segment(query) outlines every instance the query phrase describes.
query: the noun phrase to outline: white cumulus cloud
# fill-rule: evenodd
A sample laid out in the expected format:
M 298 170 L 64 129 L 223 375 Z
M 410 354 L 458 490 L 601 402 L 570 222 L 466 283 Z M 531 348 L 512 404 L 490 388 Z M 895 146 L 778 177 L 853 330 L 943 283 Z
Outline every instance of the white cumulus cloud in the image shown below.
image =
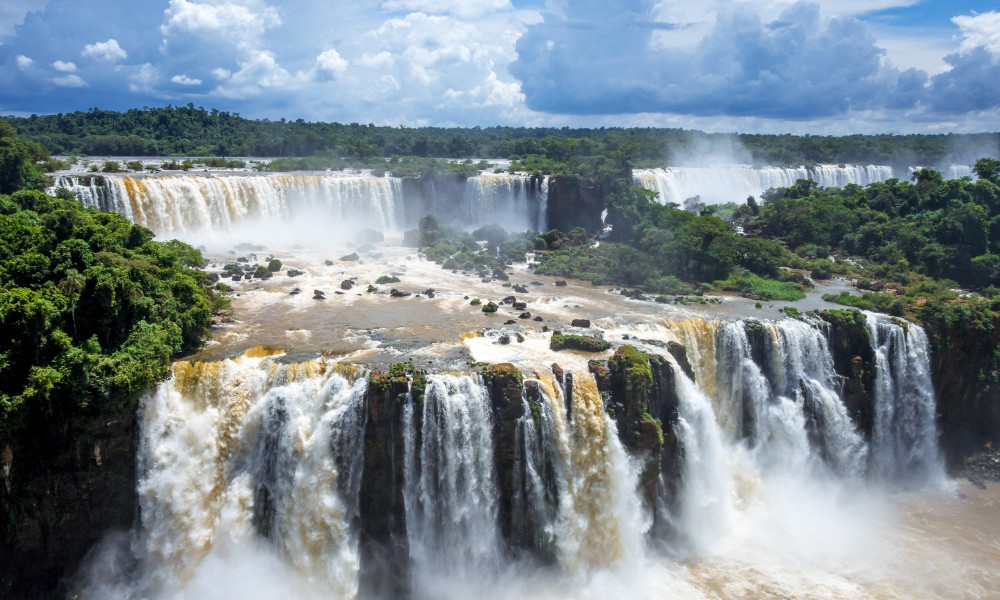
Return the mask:
M 165 44 L 170 37 L 187 34 L 218 36 L 242 46 L 253 46 L 257 38 L 267 30 L 281 25 L 282 21 L 276 9 L 258 0 L 231 1 L 207 0 L 201 2 L 185 0 L 171 0 L 164 14 L 166 18 L 160 28 Z
M 34 63 L 32 59 L 24 55 L 17 55 L 16 60 L 17 64 L 20 69 L 23 70 L 30 68 Z
M 171 77 L 171 82 L 179 85 L 190 86 L 197 86 L 202 84 L 204 82 L 200 79 L 188 77 L 186 74 L 179 74 Z
M 992 11 L 986 13 L 953 17 L 952 21 L 961 29 L 963 36 L 961 51 L 969 51 L 978 47 L 983 47 L 995 54 L 1000 55 L 1000 12 Z
M 334 49 L 328 49 L 321 53 L 316 60 L 316 67 L 321 70 L 333 74 L 343 73 L 348 67 L 348 62 Z
M 125 60 L 128 56 L 126 51 L 121 48 L 117 40 L 110 37 L 107 41 L 86 45 L 81 54 L 83 57 L 92 58 L 108 62 L 113 63 Z
M 65 76 L 51 79 L 51 82 L 60 87 L 73 88 L 87 87 L 87 83 L 79 76 L 75 74 L 70 74 Z
M 77 71 L 77 66 L 72 62 L 66 62 L 61 60 L 57 60 L 51 64 L 55 70 L 66 73 L 73 73 Z

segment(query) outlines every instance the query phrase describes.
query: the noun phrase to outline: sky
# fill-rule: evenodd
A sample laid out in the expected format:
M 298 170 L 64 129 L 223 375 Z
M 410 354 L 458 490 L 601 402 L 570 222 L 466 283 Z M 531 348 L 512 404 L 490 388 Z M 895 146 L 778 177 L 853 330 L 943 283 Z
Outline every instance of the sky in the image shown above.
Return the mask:
M 839 134 L 1000 131 L 1000 0 L 353 0 L 4 0 L 0 7 L 0 113 L 17 115 L 188 104 L 239 113 L 244 117 L 415 126 L 651 126 L 732 132 Z

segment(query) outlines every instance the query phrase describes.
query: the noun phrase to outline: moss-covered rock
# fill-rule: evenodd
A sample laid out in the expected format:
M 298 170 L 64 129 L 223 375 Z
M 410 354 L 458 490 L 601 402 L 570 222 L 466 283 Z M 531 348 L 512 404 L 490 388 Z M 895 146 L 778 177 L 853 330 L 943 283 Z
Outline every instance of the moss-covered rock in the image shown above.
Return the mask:
M 571 334 L 563 334 L 560 332 L 554 332 L 550 341 L 550 349 L 554 351 L 569 350 L 576 350 L 586 352 L 603 352 L 608 350 L 612 347 L 610 343 L 596 337 Z

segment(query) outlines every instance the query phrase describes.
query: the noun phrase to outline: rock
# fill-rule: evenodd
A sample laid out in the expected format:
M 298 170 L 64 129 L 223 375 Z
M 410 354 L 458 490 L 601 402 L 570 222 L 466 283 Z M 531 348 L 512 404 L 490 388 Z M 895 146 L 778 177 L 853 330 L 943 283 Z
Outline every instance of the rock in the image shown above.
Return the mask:
M 482 306 L 482 312 L 487 314 L 496 313 L 499 308 L 497 304 L 491 301 L 486 304 Z
M 541 282 L 537 281 L 533 281 L 529 283 L 529 285 L 534 286 L 541 286 L 545 285 Z
M 340 287 L 343 290 L 348 290 L 352 289 L 354 285 L 354 281 L 352 280 L 345 280 L 341 282 Z
M 560 287 L 565 287 L 569 284 L 564 280 L 558 280 L 556 281 L 555 282 L 555 286 Z
M 344 292 L 340 291 L 334 291 L 335 295 L 344 295 Z
M 435 298 L 436 293 L 434 289 L 431 288 L 426 290 L 423 293 L 429 298 Z
M 515 296 L 506 296 L 501 302 L 501 304 L 507 304 L 511 305 L 516 303 L 517 301 Z
M 602 339 L 596 337 L 570 334 L 563 334 L 557 331 L 553 333 L 550 343 L 550 349 L 554 351 L 567 350 L 576 350 L 586 352 L 601 352 L 611 349 L 611 344 Z
M 529 293 L 527 288 L 525 286 L 519 285 L 514 285 L 512 289 L 516 292 L 524 294 Z
M 510 342 L 510 338 L 508 334 L 503 334 L 498 338 L 498 343 L 501 345 L 509 345 L 511 341 Z
M 402 291 L 395 288 L 390 290 L 390 297 L 398 298 L 412 296 L 411 292 L 406 291 Z
M 352 262 L 360 260 L 359 256 L 356 252 L 340 257 L 340 261 L 348 262 Z
M 321 290 L 316 289 L 318 290 L 314 290 L 314 292 L 313 299 L 318 300 L 324 300 L 326 299 L 325 294 L 326 293 Z
M 573 319 L 570 325 L 574 327 L 585 328 L 591 328 L 591 323 L 589 319 Z
M 512 304 L 512 308 L 515 310 L 519 310 L 523 311 L 526 310 L 527 304 L 526 302 L 516 302 Z
M 503 324 L 508 325 L 512 325 L 516 324 L 516 321 L 511 319 L 512 320 L 508 320 Z
M 527 312 L 523 312 L 517 317 L 520 319 L 529 319 L 532 317 L 531 313 L 526 311 Z
M 543 318 L 540 316 L 535 316 L 533 319 L 533 321 L 538 322 L 543 322 Z
M 239 274 L 235 274 L 231 276 L 232 281 L 238 282 L 242 280 L 243 276 L 244 275 Z

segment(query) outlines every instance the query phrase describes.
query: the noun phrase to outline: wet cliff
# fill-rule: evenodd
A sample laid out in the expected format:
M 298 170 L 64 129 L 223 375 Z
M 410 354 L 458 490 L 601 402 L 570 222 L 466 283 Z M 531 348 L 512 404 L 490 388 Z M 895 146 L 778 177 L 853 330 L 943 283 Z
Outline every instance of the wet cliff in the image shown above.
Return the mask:
M 960 468 L 967 456 L 982 449 L 989 442 L 995 448 L 1000 447 L 1000 317 L 995 317 L 992 322 L 975 322 L 960 324 L 933 322 L 927 325 L 932 348 L 932 365 L 934 385 L 938 402 L 938 416 L 941 429 L 941 443 L 949 468 Z
M 567 232 L 577 227 L 581 227 L 591 232 L 599 231 L 602 226 L 601 214 L 606 207 L 606 195 L 603 189 L 593 178 L 556 176 L 550 178 L 546 216 L 549 229 L 556 229 Z
M 0 438 L 3 471 L 0 483 L 0 582 L 0 598 L 36 598 L 61 597 L 63 578 L 109 530 L 129 530 L 136 521 L 138 503 L 135 478 L 137 443 L 134 408 L 126 407 L 76 417 L 68 421 L 54 419 L 32 424 L 27 430 L 32 433 L 19 439 Z

